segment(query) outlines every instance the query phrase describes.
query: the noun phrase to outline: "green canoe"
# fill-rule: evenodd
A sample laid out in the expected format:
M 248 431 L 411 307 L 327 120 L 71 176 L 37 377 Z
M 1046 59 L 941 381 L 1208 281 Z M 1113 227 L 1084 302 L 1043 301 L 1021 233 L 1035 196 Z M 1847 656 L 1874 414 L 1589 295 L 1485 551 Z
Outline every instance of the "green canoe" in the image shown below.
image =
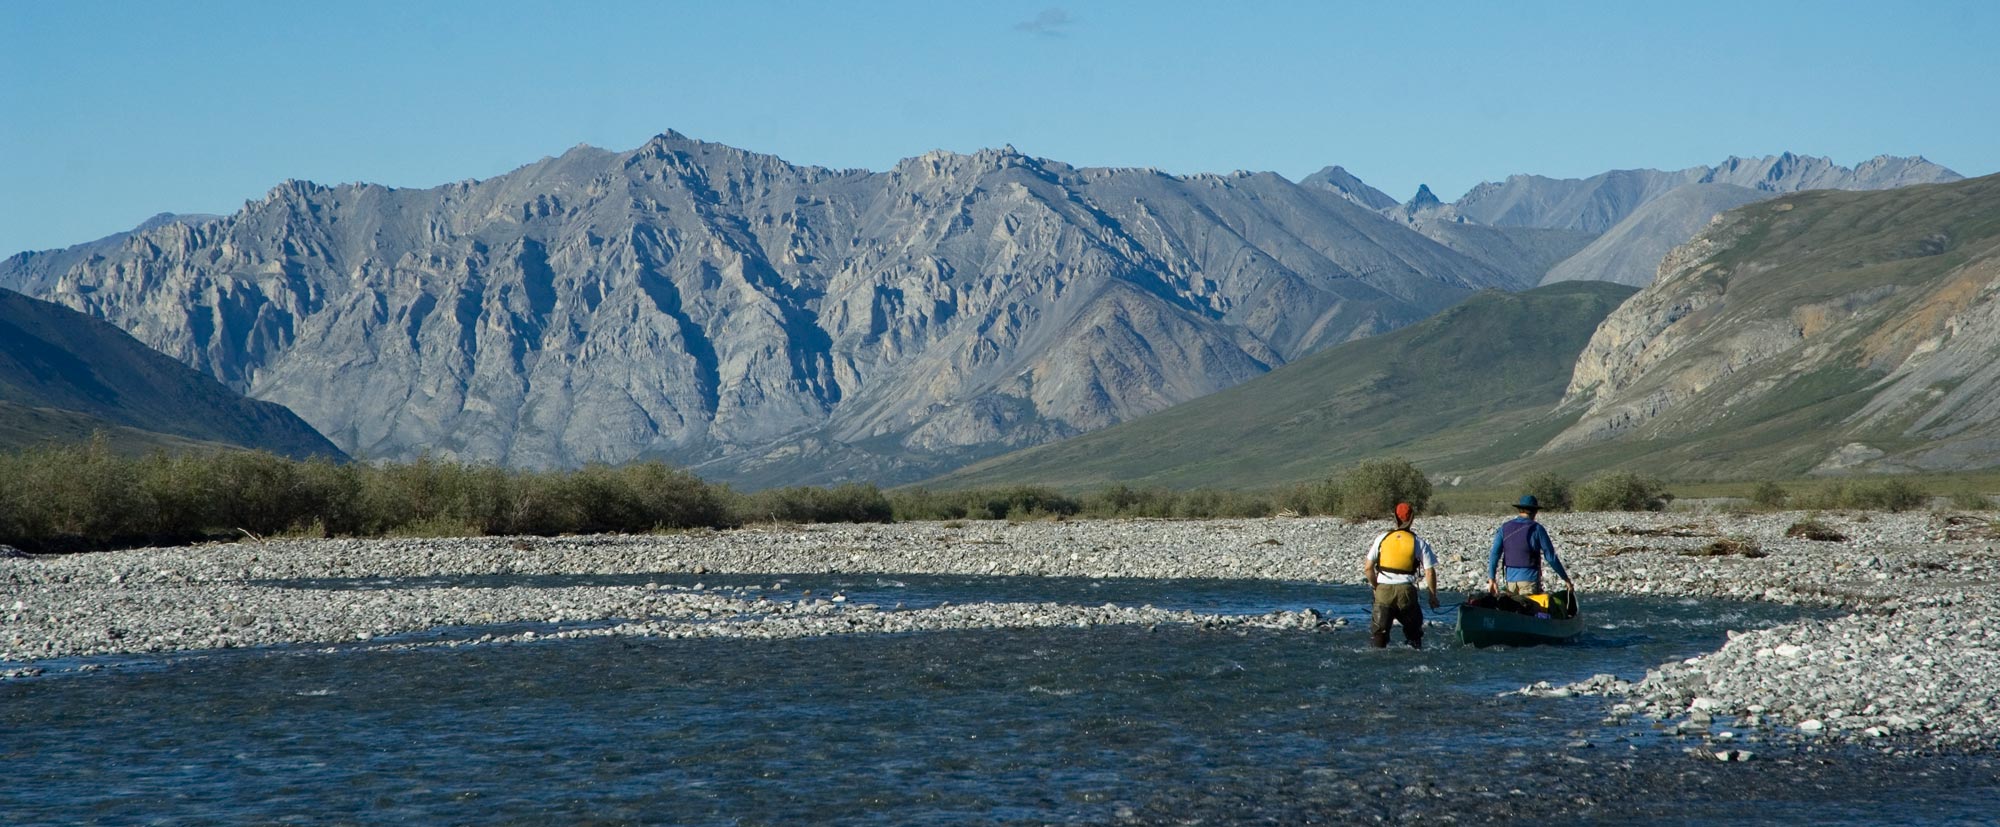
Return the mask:
M 1520 646 L 1569 642 L 1583 632 L 1583 622 L 1574 593 L 1563 593 L 1565 616 L 1543 618 L 1502 609 L 1477 606 L 1468 602 L 1460 606 L 1456 634 L 1461 643 L 1482 647 L 1493 645 Z

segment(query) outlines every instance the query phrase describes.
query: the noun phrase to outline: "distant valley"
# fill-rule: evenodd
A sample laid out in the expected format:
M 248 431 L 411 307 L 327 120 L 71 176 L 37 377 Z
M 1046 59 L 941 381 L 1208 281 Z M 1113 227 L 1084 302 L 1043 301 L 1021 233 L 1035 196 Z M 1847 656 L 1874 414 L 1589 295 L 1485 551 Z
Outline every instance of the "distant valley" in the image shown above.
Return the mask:
M 1527 457 L 1561 428 L 1548 415 L 1563 398 L 1576 359 L 1600 323 L 1636 289 L 1606 282 L 1569 282 L 1516 293 L 1485 291 L 1431 318 L 1387 334 L 1338 345 L 1221 392 L 1091 434 L 1009 454 L 966 467 L 932 482 L 949 488 L 1039 483 L 1080 489 L 1115 484 L 1177 488 L 1259 488 L 1327 477 L 1360 460 L 1397 455 L 1433 469 L 1487 468 Z
M 1120 482 L 1237 487 L 1313 479 L 1360 459 L 1404 455 L 1443 478 L 1500 483 L 1541 469 L 1581 476 L 1619 469 L 1683 478 L 1740 479 L 1978 469 L 2000 465 L 2000 188 L 2000 176 L 1877 192 L 1805 191 L 1732 210 L 1665 258 L 1659 280 L 1632 295 L 1604 283 L 1557 283 L 1515 295 L 1485 294 L 1405 330 L 1333 348 L 1216 395 L 1080 438 L 993 458 L 935 481 L 945 485 L 997 485 L 1042 480 L 1078 487 Z

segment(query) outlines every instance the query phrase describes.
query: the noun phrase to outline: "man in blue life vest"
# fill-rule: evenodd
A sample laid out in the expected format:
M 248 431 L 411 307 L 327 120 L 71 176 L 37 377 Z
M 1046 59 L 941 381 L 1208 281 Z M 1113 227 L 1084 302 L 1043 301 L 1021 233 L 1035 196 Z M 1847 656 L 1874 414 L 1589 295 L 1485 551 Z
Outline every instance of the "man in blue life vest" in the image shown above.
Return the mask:
M 1539 510 L 1538 499 L 1532 495 L 1524 495 L 1516 504 L 1519 516 L 1502 524 L 1496 532 L 1489 554 L 1489 590 L 1496 595 L 1503 589 L 1512 594 L 1525 595 L 1542 593 L 1542 565 L 1543 559 L 1564 582 L 1565 586 L 1573 590 L 1573 586 L 1546 530 L 1535 518 Z M 1505 567 L 1503 584 L 1497 576 L 1503 563 Z
M 1398 503 L 1394 508 L 1395 528 L 1374 538 L 1364 563 L 1364 577 L 1374 593 L 1373 609 L 1370 626 L 1371 644 L 1376 648 L 1386 648 L 1392 623 L 1400 623 L 1406 641 L 1412 648 L 1422 648 L 1423 614 L 1418 602 L 1415 581 L 1420 574 L 1425 578 L 1431 609 L 1440 607 L 1437 591 L 1436 556 L 1431 544 L 1417 536 L 1411 528 L 1415 511 L 1409 503 Z

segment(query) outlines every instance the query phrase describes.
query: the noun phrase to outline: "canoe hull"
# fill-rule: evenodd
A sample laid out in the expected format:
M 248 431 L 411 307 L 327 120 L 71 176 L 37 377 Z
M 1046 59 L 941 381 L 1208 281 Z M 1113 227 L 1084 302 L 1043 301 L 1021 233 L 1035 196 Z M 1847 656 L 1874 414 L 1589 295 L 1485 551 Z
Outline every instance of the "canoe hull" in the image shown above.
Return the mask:
M 1576 638 L 1584 629 L 1580 614 L 1564 618 L 1542 618 L 1496 609 L 1466 605 L 1460 607 L 1457 628 L 1457 638 L 1461 643 L 1481 647 L 1493 645 L 1521 646 L 1566 643 Z

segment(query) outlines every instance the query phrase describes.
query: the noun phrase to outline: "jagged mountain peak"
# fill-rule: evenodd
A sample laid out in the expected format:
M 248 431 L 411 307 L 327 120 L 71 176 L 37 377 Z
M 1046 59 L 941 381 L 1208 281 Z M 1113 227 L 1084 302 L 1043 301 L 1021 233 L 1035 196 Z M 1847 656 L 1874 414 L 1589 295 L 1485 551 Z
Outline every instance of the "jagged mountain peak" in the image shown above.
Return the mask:
M 902 159 L 890 169 L 892 173 L 900 175 L 920 174 L 924 176 L 982 174 L 1000 170 L 1018 168 L 1042 169 L 1055 162 L 1024 154 L 1009 143 L 998 147 L 981 148 L 970 153 L 960 153 L 942 149 L 935 149 L 917 156 Z
M 332 191 L 335 187 L 301 179 L 292 179 L 288 178 L 271 188 L 260 201 L 264 203 L 273 203 L 295 199 L 308 198 Z
M 188 225 L 205 223 L 220 219 L 218 215 L 192 213 L 182 214 L 163 212 L 150 217 L 135 227 L 131 232 L 144 232 L 172 225 Z
M 681 149 L 698 149 L 710 147 L 734 148 L 721 144 L 715 144 L 688 136 L 668 127 L 650 138 L 635 151 L 644 151 L 659 148 L 672 150 Z
M 1698 166 L 1672 171 L 1646 168 L 1612 170 L 1585 178 L 1558 178 L 1529 174 L 1513 174 L 1498 182 L 1481 182 L 1452 205 L 1460 216 L 1481 224 L 1576 229 L 1600 233 L 1610 229 L 1640 206 L 1676 188 L 1695 183 L 1730 184 L 1776 194 L 1811 189 L 1881 189 L 1924 183 L 1962 180 L 1957 173 L 1918 157 L 1879 156 L 1849 169 L 1828 158 L 1785 151 L 1771 156 L 1730 156 L 1714 166 Z
M 776 156 L 742 149 L 725 144 L 700 140 L 670 129 L 656 135 L 640 146 L 621 155 L 627 159 L 706 158 L 717 158 L 732 161 L 752 161 L 758 163 L 774 163 L 789 166 L 793 165 Z
M 1430 189 L 1427 184 L 1420 184 L 1417 191 L 1408 202 L 1404 205 L 1407 211 L 1414 212 L 1437 207 L 1442 205 L 1441 201 Z
M 1400 204 L 1394 198 L 1367 184 L 1342 166 L 1332 164 L 1300 180 L 1300 186 L 1328 188 L 1364 208 L 1378 211 L 1394 207 Z
M 967 458 L 1103 426 L 1222 388 L 1321 347 L 1413 322 L 1477 289 L 1518 280 L 1335 196 L 1264 172 L 1179 178 L 1141 169 L 1080 169 L 1005 147 L 908 157 L 886 172 L 833 172 L 668 131 L 625 153 L 578 147 L 494 178 L 415 190 L 288 181 L 210 230 L 169 237 L 157 228 L 126 242 L 15 258 L 0 268 L 0 280 L 120 325 L 158 349 L 254 397 L 285 403 L 351 453 L 375 457 L 439 456 L 541 468 L 657 456 L 744 483 L 916 478 Z

